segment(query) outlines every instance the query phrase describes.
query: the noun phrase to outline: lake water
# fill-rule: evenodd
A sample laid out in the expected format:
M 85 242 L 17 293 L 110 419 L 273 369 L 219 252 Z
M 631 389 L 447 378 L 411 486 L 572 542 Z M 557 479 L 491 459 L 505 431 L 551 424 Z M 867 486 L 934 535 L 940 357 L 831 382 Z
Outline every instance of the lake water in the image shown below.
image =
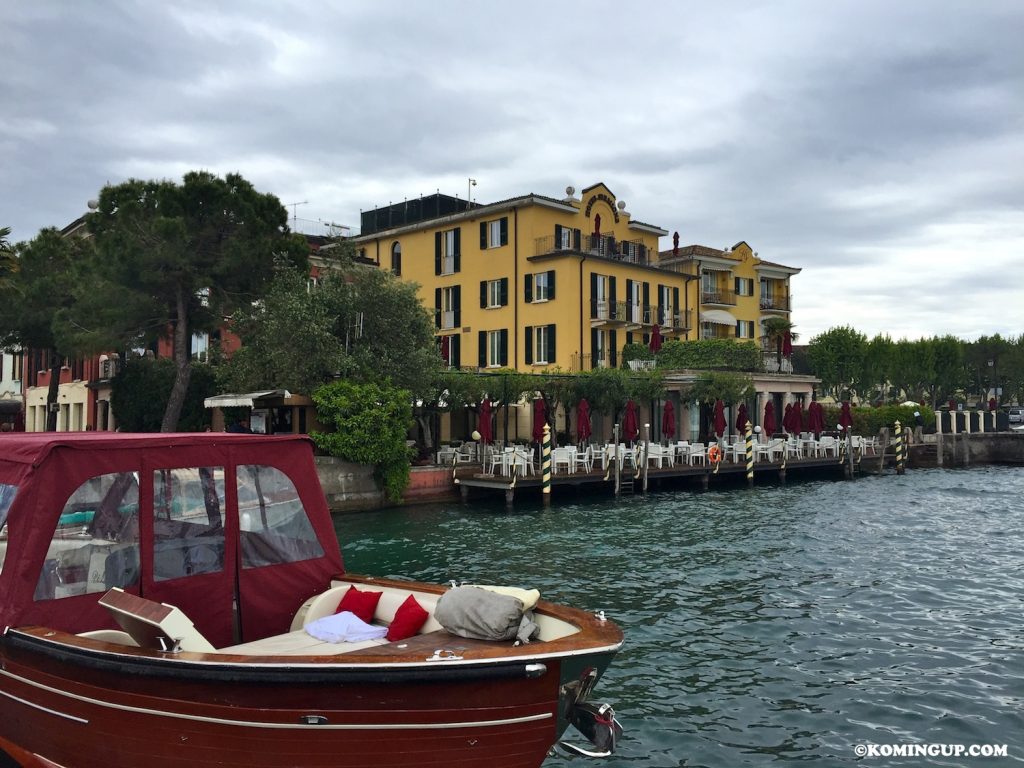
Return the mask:
M 805 765 L 902 765 L 987 766 L 1024 764 L 1024 468 L 992 467 L 967 470 L 915 470 L 908 474 L 704 492 L 677 491 L 630 497 L 559 496 L 548 510 L 521 497 L 511 513 L 500 503 L 431 505 L 337 517 L 336 525 L 349 571 L 441 582 L 451 579 L 538 587 L 545 599 L 605 612 L 625 629 L 627 643 L 600 684 L 595 699 L 613 703 L 627 732 L 618 754 L 602 765 L 653 768 L 677 766 L 739 767 L 801 762 Z M 856 745 L 927 744 L 1007 744 L 1007 758 L 856 757 Z M 569 762 L 552 757 L 545 768 Z

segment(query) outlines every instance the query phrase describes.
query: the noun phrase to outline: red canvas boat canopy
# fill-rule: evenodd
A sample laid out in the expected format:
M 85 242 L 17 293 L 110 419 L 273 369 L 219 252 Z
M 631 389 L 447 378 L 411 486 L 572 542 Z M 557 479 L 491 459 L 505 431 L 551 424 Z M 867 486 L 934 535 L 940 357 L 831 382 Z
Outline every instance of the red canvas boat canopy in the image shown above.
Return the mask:
M 201 633 L 217 646 L 258 639 L 287 631 L 292 617 L 305 599 L 324 590 L 344 568 L 331 518 L 310 457 L 313 445 L 303 436 L 262 436 L 220 433 L 156 434 L 88 433 L 4 434 L 0 441 L 0 625 L 13 627 L 36 624 L 74 633 L 116 626 L 98 600 L 112 585 L 156 601 L 174 604 L 187 613 Z

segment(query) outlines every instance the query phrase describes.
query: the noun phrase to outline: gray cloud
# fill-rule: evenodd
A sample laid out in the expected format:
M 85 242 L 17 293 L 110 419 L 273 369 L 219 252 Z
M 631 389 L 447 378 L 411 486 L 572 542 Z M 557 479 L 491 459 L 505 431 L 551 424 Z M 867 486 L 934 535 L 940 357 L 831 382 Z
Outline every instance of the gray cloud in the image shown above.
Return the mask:
M 18 240 L 74 219 L 103 184 L 132 176 L 173 178 L 192 168 L 239 172 L 286 202 L 310 201 L 296 211 L 301 217 L 357 224 L 359 210 L 436 190 L 463 195 L 470 175 L 482 202 L 532 192 L 558 196 L 566 186 L 606 182 L 640 219 L 681 233 L 682 240 L 720 247 L 745 239 L 766 258 L 804 268 L 794 282 L 795 320 L 806 338 L 835 324 L 851 323 L 868 333 L 1021 333 L 1024 311 L 1010 281 L 974 282 L 981 264 L 1012 266 L 1024 247 L 1024 183 L 1014 158 L 1024 156 L 1024 53 L 1016 40 L 1024 15 L 1018 3 L 993 0 L 964 6 L 942 2 L 727 2 L 713 5 L 531 2 L 489 9 L 460 0 L 431 3 L 176 3 L 171 6 L 127 1 L 21 4 L 6 11 L 5 46 L 0 54 L 0 226 L 12 226 Z

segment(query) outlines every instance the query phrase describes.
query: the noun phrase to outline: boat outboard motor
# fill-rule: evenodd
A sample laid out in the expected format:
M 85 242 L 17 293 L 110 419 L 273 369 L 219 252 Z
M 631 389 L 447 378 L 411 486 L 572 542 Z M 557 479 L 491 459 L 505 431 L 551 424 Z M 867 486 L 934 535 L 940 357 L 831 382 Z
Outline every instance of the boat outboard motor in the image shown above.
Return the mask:
M 577 730 L 589 740 L 593 748 L 589 749 L 564 741 L 556 744 L 552 752 L 559 751 L 566 756 L 607 757 L 615 752 L 623 731 L 622 727 L 615 717 L 615 712 L 611 705 L 586 701 L 597 679 L 596 671 L 588 670 L 580 680 L 565 686 L 563 693 L 568 694 L 569 708 L 566 714 L 569 721 Z

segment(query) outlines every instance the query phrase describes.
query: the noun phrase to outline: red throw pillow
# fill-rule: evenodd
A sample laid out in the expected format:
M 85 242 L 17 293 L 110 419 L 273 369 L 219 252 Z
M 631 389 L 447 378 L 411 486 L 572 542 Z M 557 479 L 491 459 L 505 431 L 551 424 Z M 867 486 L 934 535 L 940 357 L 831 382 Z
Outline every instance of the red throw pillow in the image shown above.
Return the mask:
M 349 611 L 366 623 L 371 623 L 382 592 L 362 591 L 353 586 L 343 595 L 336 612 Z
M 386 637 L 388 641 L 399 641 L 410 637 L 416 634 L 426 622 L 429 617 L 429 613 L 423 609 L 413 595 L 409 595 L 396 612 L 395 616 L 389 627 Z

